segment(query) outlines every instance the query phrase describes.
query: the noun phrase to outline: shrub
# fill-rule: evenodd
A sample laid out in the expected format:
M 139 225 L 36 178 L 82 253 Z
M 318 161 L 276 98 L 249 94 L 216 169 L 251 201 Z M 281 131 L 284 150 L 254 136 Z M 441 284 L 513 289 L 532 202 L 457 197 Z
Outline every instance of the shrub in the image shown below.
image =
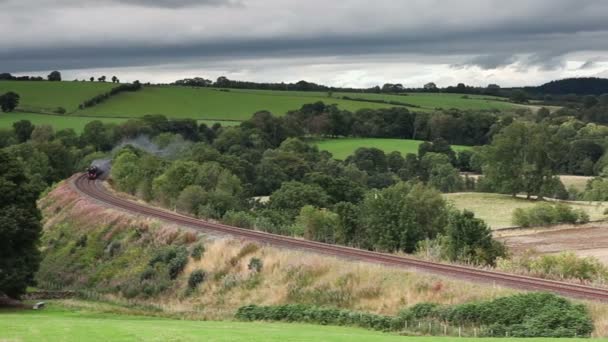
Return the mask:
M 242 228 L 251 229 L 254 227 L 255 221 L 255 217 L 247 212 L 241 211 L 234 211 L 230 210 L 225 213 L 221 221 L 225 224 Z
M 553 205 L 549 203 L 539 203 L 533 207 L 524 209 L 522 208 L 518 208 L 514 211 L 512 220 L 515 225 L 524 227 L 548 225 L 563 223 L 568 223 L 572 224 L 589 222 L 589 215 L 581 209 L 574 209 L 570 206 L 564 203 L 558 203 Z
M 203 244 L 202 243 L 198 243 L 200 244 L 195 245 L 192 250 L 191 253 L 191 257 L 195 260 L 200 260 L 205 251 L 205 248 Z
M 152 258 L 149 263 L 150 266 L 153 266 L 158 263 L 161 263 L 167 266 L 170 279 L 175 279 L 181 272 L 185 267 L 188 261 L 188 253 L 185 247 L 181 246 L 170 246 L 159 250 Z
M 248 265 L 248 269 L 259 273 L 262 269 L 263 267 L 263 263 L 261 259 L 257 258 L 253 257 L 255 258 L 251 258 L 249 263 Z
M 206 279 L 206 272 L 202 270 L 198 269 L 197 269 L 190 274 L 188 281 L 188 286 L 190 289 L 194 289 Z
M 503 270 L 520 271 L 524 271 L 533 275 L 553 279 L 573 279 L 591 281 L 595 281 L 603 283 L 608 279 L 608 268 L 597 259 L 593 257 L 586 257 L 582 258 L 571 252 L 564 252 L 557 255 L 545 255 L 536 257 L 528 255 L 524 255 L 519 257 L 507 260 L 502 260 L 498 263 L 498 267 Z

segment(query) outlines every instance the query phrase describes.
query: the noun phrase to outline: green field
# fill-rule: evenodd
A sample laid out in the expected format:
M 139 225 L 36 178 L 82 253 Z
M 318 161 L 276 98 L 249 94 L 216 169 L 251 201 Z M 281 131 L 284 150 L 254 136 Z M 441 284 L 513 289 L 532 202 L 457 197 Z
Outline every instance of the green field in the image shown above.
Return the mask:
M 13 123 L 20 120 L 29 120 L 35 125 L 49 125 L 53 127 L 55 131 L 68 128 L 72 128 L 78 133 L 82 132 L 85 125 L 91 121 L 95 120 L 99 120 L 105 123 L 121 123 L 129 120 L 125 118 L 88 117 L 61 115 L 55 115 L 28 113 L 13 112 L 11 113 L 0 113 L 0 129 L 5 128 L 12 128 Z M 218 122 L 224 126 L 231 126 L 241 124 L 237 121 L 203 120 L 198 120 L 199 124 L 204 123 L 211 125 Z
M 417 154 L 419 145 L 424 141 L 417 140 L 395 139 L 371 138 L 342 138 L 338 139 L 328 139 L 316 141 L 314 143 L 319 149 L 328 151 L 332 153 L 333 157 L 339 160 L 343 160 L 354 153 L 359 147 L 377 148 L 382 150 L 387 154 L 394 151 L 398 151 L 404 156 L 408 153 L 412 153 Z M 469 146 L 452 145 L 452 148 L 456 151 L 466 150 L 472 148 Z
M 115 86 L 110 83 L 86 82 L 58 82 L 36 81 L 0 81 L 0 95 L 12 90 L 20 95 L 20 103 L 17 109 L 28 112 L 52 112 L 61 106 L 69 112 L 75 111 L 82 102 L 97 95 L 108 91 Z
M 0 341 L 173 341 L 346 341 L 350 342 L 363 341 L 453 342 L 526 341 L 531 340 L 510 338 L 492 339 L 488 338 L 426 337 L 407 337 L 355 328 L 298 324 L 256 322 L 252 323 L 239 322 L 197 321 L 104 313 L 91 309 L 74 308 L 68 309 L 51 302 L 47 308 L 41 311 L 25 310 L 0 310 Z M 532 339 L 536 341 L 584 341 L 584 339 Z
M 445 197 L 454 203 L 455 207 L 461 210 L 467 209 L 475 213 L 475 216 L 484 220 L 491 228 L 496 229 L 514 226 L 512 222 L 512 217 L 513 213 L 516 208 L 527 208 L 535 206 L 539 202 L 522 198 L 514 198 L 508 195 L 485 193 L 454 193 L 450 194 L 444 194 Z M 603 213 L 606 208 L 608 208 L 608 203 L 602 203 L 576 202 L 572 201 L 567 203 L 576 208 L 584 209 L 589 215 L 591 220 L 598 220 L 606 217 Z
M 138 92 L 122 93 L 96 106 L 78 112 L 79 115 L 114 116 L 123 116 L 136 117 L 148 114 L 163 114 L 170 117 L 223 120 L 248 120 L 256 111 L 267 110 L 277 115 L 284 115 L 287 111 L 297 109 L 305 104 L 320 101 L 337 104 L 341 108 L 354 111 L 363 108 L 384 108 L 393 106 L 386 104 L 380 104 L 333 99 L 326 96 L 302 96 L 301 93 L 240 91 L 223 91 L 207 88 L 163 87 L 146 87 Z

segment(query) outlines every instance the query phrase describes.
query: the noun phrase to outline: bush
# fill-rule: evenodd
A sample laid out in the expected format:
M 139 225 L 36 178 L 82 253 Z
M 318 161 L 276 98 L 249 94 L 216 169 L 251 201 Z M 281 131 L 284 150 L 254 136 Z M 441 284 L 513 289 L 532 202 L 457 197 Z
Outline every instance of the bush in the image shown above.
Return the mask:
M 191 257 L 195 260 L 200 260 L 205 251 L 205 248 L 203 244 L 202 243 L 198 243 L 200 244 L 195 245 L 191 252 Z
M 528 293 L 504 297 L 489 301 L 448 306 L 441 306 L 431 303 L 421 303 L 403 311 L 396 317 L 378 315 L 368 313 L 299 304 L 293 304 L 274 306 L 264 306 L 250 305 L 239 308 L 235 316 L 238 320 L 251 321 L 261 320 L 312 323 L 327 325 L 346 325 L 384 331 L 400 331 L 407 321 L 426 319 L 428 323 L 435 322 L 484 326 L 491 336 L 539 337 L 561 337 L 588 336 L 594 328 L 589 314 L 583 305 L 575 305 L 565 299 L 549 293 Z
M 161 263 L 167 266 L 170 279 L 175 279 L 181 272 L 185 267 L 188 261 L 188 253 L 185 247 L 181 246 L 170 246 L 159 250 L 152 258 L 149 263 L 150 266 L 153 266 L 158 263 Z
M 248 212 L 240 211 L 235 211 L 229 210 L 223 215 L 222 221 L 224 224 L 238 227 L 242 228 L 251 229 L 254 227 L 255 221 L 255 217 Z
M 206 279 L 206 272 L 202 270 L 198 269 L 197 269 L 190 274 L 188 282 L 188 286 L 190 289 L 194 289 Z
M 539 203 L 533 207 L 524 209 L 522 208 L 518 208 L 514 211 L 512 220 L 515 225 L 523 227 L 550 225 L 564 223 L 576 224 L 577 223 L 585 223 L 589 222 L 589 216 L 583 209 L 574 209 L 570 206 L 564 203 L 558 203 L 554 205 L 547 203 Z
M 263 267 L 263 263 L 261 259 L 257 258 L 253 257 L 255 258 L 251 258 L 249 263 L 248 265 L 248 269 L 259 273 L 262 269 Z

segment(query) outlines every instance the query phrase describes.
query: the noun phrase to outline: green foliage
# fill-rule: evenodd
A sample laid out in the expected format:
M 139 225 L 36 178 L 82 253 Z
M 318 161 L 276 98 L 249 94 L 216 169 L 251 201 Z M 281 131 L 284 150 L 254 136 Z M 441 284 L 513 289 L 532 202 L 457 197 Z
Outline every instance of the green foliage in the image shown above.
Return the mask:
M 261 272 L 261 271 L 263 267 L 263 263 L 261 259 L 254 257 L 252 258 L 251 258 L 248 264 L 248 269 L 250 270 L 258 273 Z
M 189 277 L 188 282 L 188 286 L 190 289 L 194 289 L 206 279 L 207 275 L 205 271 L 198 269 L 192 272 Z
M 581 209 L 574 209 L 570 206 L 564 203 L 558 203 L 554 205 L 544 202 L 530 208 L 517 208 L 513 213 L 513 224 L 524 227 L 550 225 L 564 223 L 576 224 L 589 222 L 589 215 Z
M 275 321 L 312 323 L 324 325 L 335 325 L 358 326 L 363 328 L 386 331 L 400 331 L 406 326 L 406 322 L 437 321 L 444 323 L 459 325 L 475 325 L 487 327 L 483 330 L 487 336 L 503 337 L 507 334 L 513 337 L 562 337 L 589 336 L 593 329 L 591 317 L 583 305 L 574 304 L 558 296 L 547 293 L 528 293 L 499 298 L 491 301 L 469 303 L 451 306 L 441 306 L 431 303 L 421 303 L 402 311 L 395 317 L 378 315 L 360 312 L 299 304 L 268 306 L 249 305 L 238 308 L 235 318 L 245 321 Z
M 587 182 L 586 188 L 582 195 L 582 199 L 586 201 L 608 201 L 608 181 L 603 178 L 595 178 Z
M 229 210 L 223 215 L 222 222 L 228 225 L 234 226 L 242 228 L 250 229 L 254 228 L 255 224 L 255 218 L 250 212 Z
M 16 109 L 18 105 L 20 100 L 20 96 L 16 93 L 11 91 L 1 95 L 0 96 L 0 109 L 4 112 L 11 112 Z
M 300 209 L 301 208 L 306 205 L 311 205 L 320 208 L 325 207 L 329 200 L 327 195 L 321 187 L 315 184 L 307 184 L 292 181 L 283 183 L 280 188 L 271 195 L 269 204 L 270 208 L 285 210 L 295 216 Z
M 338 215 L 325 209 L 318 209 L 310 205 L 306 205 L 300 210 L 300 214 L 296 217 L 296 221 L 295 225 L 298 227 L 297 231 L 302 233 L 305 238 L 311 240 L 329 243 L 335 243 L 335 232 L 338 222 Z
M 41 214 L 36 206 L 36 202 L 39 191 L 36 186 L 33 186 L 25 171 L 23 163 L 0 149 L 0 271 L 0 293 L 17 298 L 23 294 L 28 286 L 34 284 L 34 273 L 38 270 L 40 259 L 40 253 L 38 246 L 41 230 Z
M 360 212 L 361 227 L 365 227 L 365 233 L 360 242 L 361 245 L 380 250 L 389 251 L 403 250 L 410 253 L 414 251 L 418 242 L 428 238 L 433 238 L 444 231 L 446 225 L 448 212 L 446 202 L 437 191 L 420 184 L 399 183 L 391 187 L 382 190 L 369 193 L 361 205 Z
M 466 210 L 462 212 L 455 212 L 451 213 L 443 241 L 445 253 L 448 259 L 454 261 L 463 261 L 477 264 L 494 265 L 496 258 L 505 256 L 506 252 L 506 247 L 500 242 L 493 239 L 491 230 L 484 221 L 474 217 L 473 213 Z
M 170 279 L 175 279 L 182 272 L 186 265 L 188 261 L 188 254 L 187 249 L 183 246 L 170 246 L 163 248 L 159 249 L 151 259 L 149 262 L 149 266 L 154 266 L 157 264 L 162 264 L 167 266 L 167 269 Z
M 197 243 L 192 249 L 191 254 L 190 254 L 193 259 L 198 261 L 199 260 L 201 259 L 205 251 L 205 248 L 203 244 L 201 243 Z

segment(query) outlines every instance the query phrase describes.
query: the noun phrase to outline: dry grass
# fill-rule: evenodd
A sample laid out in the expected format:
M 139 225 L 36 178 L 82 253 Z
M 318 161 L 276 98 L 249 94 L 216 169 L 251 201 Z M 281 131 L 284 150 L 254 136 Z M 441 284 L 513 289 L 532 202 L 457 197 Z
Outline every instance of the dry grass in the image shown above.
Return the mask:
M 421 302 L 432 302 L 446 304 L 454 304 L 494 298 L 514 293 L 515 290 L 484 284 L 478 284 L 402 269 L 326 256 L 299 250 L 280 249 L 266 245 L 255 245 L 248 241 L 227 237 L 197 236 L 197 240 L 205 244 L 205 252 L 200 260 L 190 259 L 184 271 L 167 291 L 158 296 L 146 299 L 138 298 L 127 300 L 118 293 L 108 292 L 99 297 L 112 303 L 125 304 L 137 312 L 151 310 L 152 315 L 178 315 L 185 318 L 230 320 L 238 307 L 249 304 L 270 305 L 289 303 L 304 303 L 333 306 L 389 315 L 393 315 L 403 308 Z M 145 232 L 137 243 L 145 238 L 151 241 L 149 246 L 161 246 L 172 242 L 180 244 L 193 241 L 191 230 L 168 225 L 152 220 L 144 219 L 103 207 L 94 202 L 82 198 L 65 183 L 60 185 L 40 202 L 46 220 L 45 231 L 50 233 L 54 229 L 64 229 L 68 224 L 76 239 L 82 232 L 95 231 L 100 225 L 106 227 L 104 239 L 110 240 L 124 230 L 135 229 Z M 608 305 L 596 303 L 587 303 L 596 321 L 597 336 L 608 336 Z M 187 291 L 189 274 L 198 269 L 204 270 L 208 277 L 193 291 Z M 252 257 L 261 259 L 264 265 L 259 273 L 247 267 Z M 147 263 L 147 259 L 133 258 L 125 268 L 135 270 L 141 269 L 139 262 Z M 111 303 L 105 307 L 111 312 L 115 309 Z M 118 280 L 111 278 L 104 281 L 111 284 Z M 126 272 L 120 276 L 133 276 Z M 133 247 L 126 246 L 125 252 Z

